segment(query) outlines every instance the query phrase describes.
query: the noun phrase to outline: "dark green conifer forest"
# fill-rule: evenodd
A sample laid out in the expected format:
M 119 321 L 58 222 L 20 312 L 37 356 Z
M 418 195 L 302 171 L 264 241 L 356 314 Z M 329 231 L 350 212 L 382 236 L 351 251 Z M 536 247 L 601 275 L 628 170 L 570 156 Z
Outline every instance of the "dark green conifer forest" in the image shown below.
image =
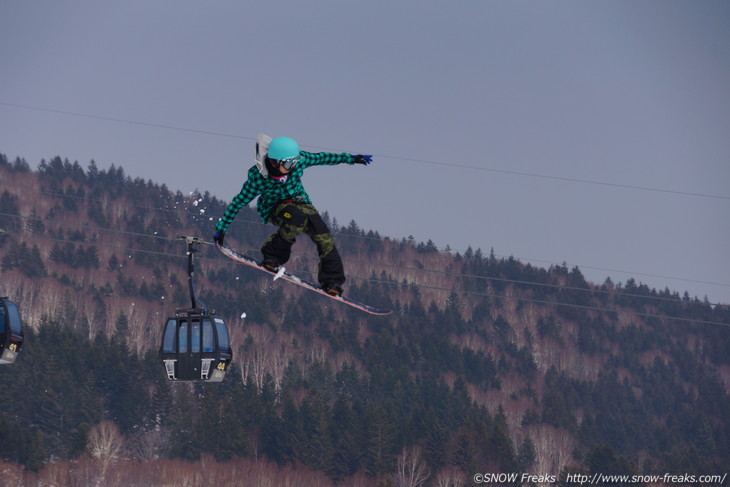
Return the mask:
M 0 157 L 0 293 L 19 304 L 24 320 L 25 344 L 17 363 L 0 367 L 0 486 L 13 477 L 31 486 L 55 477 L 61 485 L 80 485 L 103 478 L 103 485 L 211 485 L 195 480 L 202 469 L 222 485 L 270 485 L 250 479 L 268 477 L 276 486 L 296 476 L 298 485 L 472 486 L 475 473 L 514 472 L 554 476 L 557 486 L 569 472 L 593 473 L 722 475 L 730 469 L 730 309 L 668 289 L 657 291 L 637 282 L 593 284 L 567 265 L 542 268 L 469 247 L 464 253 L 439 250 L 431 241 L 396 240 L 326 216 L 348 270 L 347 295 L 395 311 L 390 317 L 373 317 L 238 265 L 206 245 L 197 253 L 197 295 L 229 325 L 234 352 L 233 364 L 222 384 L 169 383 L 157 353 L 165 319 L 188 305 L 185 248 L 178 235 L 209 237 L 228 204 L 203 191 L 185 196 L 157 183 L 131 178 L 120 166 L 102 170 L 93 161 L 85 168 L 56 156 L 33 169 L 23 160 Z M 243 209 L 225 240 L 242 253 L 258 257 L 257 248 L 274 228 L 261 224 L 253 209 Z M 308 279 L 316 269 L 316 250 L 302 239 L 287 270 Z M 193 483 L 182 484 L 180 471 Z

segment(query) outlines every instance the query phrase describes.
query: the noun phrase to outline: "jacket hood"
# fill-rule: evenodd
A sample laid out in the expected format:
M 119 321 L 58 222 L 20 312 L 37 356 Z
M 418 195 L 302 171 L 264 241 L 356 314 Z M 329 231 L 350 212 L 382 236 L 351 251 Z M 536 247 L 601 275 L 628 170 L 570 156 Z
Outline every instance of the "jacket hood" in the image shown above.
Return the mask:
M 255 162 L 258 169 L 260 173 L 264 176 L 268 176 L 268 170 L 265 162 L 268 152 L 268 146 L 272 138 L 264 134 L 258 134 L 256 140 L 256 147 Z

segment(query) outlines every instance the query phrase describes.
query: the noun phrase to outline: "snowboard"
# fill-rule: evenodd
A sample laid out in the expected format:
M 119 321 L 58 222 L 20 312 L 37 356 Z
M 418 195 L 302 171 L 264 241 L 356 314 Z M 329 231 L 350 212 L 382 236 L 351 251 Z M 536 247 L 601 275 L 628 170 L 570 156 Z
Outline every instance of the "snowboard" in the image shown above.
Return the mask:
M 219 250 L 226 256 L 238 262 L 260 270 L 274 276 L 274 281 L 280 278 L 304 288 L 315 292 L 328 298 L 333 299 L 370 314 L 381 316 L 390 315 L 392 311 L 378 308 L 358 302 L 343 296 L 334 296 L 329 294 L 318 285 L 307 281 L 286 272 L 283 266 L 276 272 L 272 272 L 262 266 L 253 259 L 247 256 L 243 255 L 224 245 L 215 244 Z

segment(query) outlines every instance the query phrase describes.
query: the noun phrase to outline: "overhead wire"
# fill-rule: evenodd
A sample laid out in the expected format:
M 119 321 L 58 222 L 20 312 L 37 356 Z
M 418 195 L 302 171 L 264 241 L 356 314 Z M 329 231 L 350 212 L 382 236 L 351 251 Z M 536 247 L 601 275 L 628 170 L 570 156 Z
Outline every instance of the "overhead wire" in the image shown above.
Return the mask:
M 730 283 L 724 283 L 673 276 L 661 275 L 645 273 L 586 265 L 570 264 L 573 267 L 588 269 L 599 270 L 614 273 L 622 273 L 628 275 L 650 277 L 701 284 L 725 287 L 730 287 Z M 154 207 L 127 203 L 128 207 L 148 211 L 158 211 L 170 213 L 181 211 L 190 216 L 199 217 L 200 215 L 193 210 L 159 207 Z M 39 193 L 48 196 L 90 201 L 102 202 L 103 200 L 87 196 L 45 191 L 40 190 Z M 505 259 L 514 258 L 521 262 L 538 262 L 555 266 L 568 265 L 564 262 L 558 262 L 511 256 L 497 255 L 496 253 L 494 257 Z M 249 219 L 244 217 L 240 220 L 249 224 L 264 225 L 259 218 Z M 365 240 L 379 240 L 379 236 L 358 235 L 357 238 Z M 355 238 L 355 236 L 347 233 L 340 233 L 339 236 L 347 238 Z M 463 249 L 456 249 L 457 252 L 467 252 Z M 337 233 L 336 229 L 333 233 Z
M 654 299 L 687 304 L 677 298 L 670 298 L 596 289 L 589 289 L 578 287 L 485 276 L 473 275 L 428 269 L 412 268 L 385 264 L 380 267 L 402 270 L 438 273 L 461 278 L 472 278 L 523 285 L 540 286 L 558 289 L 594 293 L 606 293 L 618 296 L 646 299 Z M 481 292 L 462 289 L 446 288 L 414 283 L 405 283 L 409 286 L 436 291 L 462 294 L 471 296 L 495 299 L 510 299 L 527 302 L 603 312 L 614 312 L 618 310 L 604 307 L 561 302 L 556 300 L 546 300 L 525 296 L 518 296 L 502 295 L 491 292 Z M 103 243 L 34 235 L 24 235 L 23 238 L 28 238 L 86 245 L 90 245 L 133 253 L 137 252 L 160 256 L 173 257 L 184 257 L 180 254 L 174 254 L 167 252 L 116 246 Z M 636 311 L 635 315 L 639 316 L 710 325 L 730 326 L 729 323 Z M 166 240 L 171 242 L 179 240 L 179 237 L 144 234 L 100 227 L 91 227 L 78 225 L 88 230 L 101 231 L 107 231 L 119 234 L 127 234 L 134 237 L 143 237 Z M 352 280 L 398 286 L 402 284 L 392 280 L 375 278 L 373 273 L 370 277 L 354 276 L 347 276 Z M 217 262 L 224 261 L 223 257 L 213 258 L 200 256 L 198 260 L 212 260 Z M 45 223 L 57 223 L 69 225 L 65 222 L 58 222 L 50 219 L 34 218 Z M 24 219 L 33 218 L 0 212 L 0 215 Z M 700 303 L 704 305 L 718 306 L 712 303 Z
M 726 287 L 730 287 L 730 283 L 725 283 L 681 277 L 638 272 L 636 271 L 617 269 L 570 263 L 570 267 L 578 267 L 582 269 L 587 269 L 598 270 L 613 273 L 619 273 L 634 276 L 640 276 L 709 285 Z M 178 211 L 182 211 L 189 215 L 197 217 L 200 215 L 191 210 L 159 207 L 153 207 L 128 203 L 128 207 L 147 211 L 151 210 L 172 213 Z M 505 259 L 514 258 L 522 262 L 537 262 L 554 266 L 568 265 L 568 263 L 529 258 L 495 254 L 495 257 Z M 90 201 L 102 202 L 102 199 L 63 193 L 44 191 L 40 190 L 39 194 L 50 196 Z M 239 217 L 239 221 L 244 221 L 249 224 L 264 225 L 259 218 L 249 219 Z M 379 236 L 358 235 L 357 238 L 365 240 L 379 240 Z M 356 236 L 346 233 L 340 233 L 340 237 L 351 238 Z M 449 252 L 455 251 L 461 253 L 468 252 L 464 249 L 450 249 Z M 333 233 L 337 233 L 336 229 Z
M 439 287 L 422 284 L 409 283 L 408 285 L 428 290 L 461 294 L 470 296 L 494 299 L 507 299 L 548 305 L 556 307 L 560 306 L 577 309 L 590 310 L 605 313 L 612 313 L 617 311 L 616 309 L 562 302 L 555 300 L 551 301 L 522 296 L 515 296 Z M 707 325 L 725 326 L 730 327 L 730 323 L 662 314 L 634 311 L 634 314 L 638 316 Z M 181 255 L 167 252 L 154 251 L 124 247 L 120 247 L 94 243 L 43 237 L 29 237 L 43 239 L 76 243 L 128 251 L 133 253 L 138 252 L 160 256 L 173 257 L 181 257 Z M 347 276 L 352 280 L 364 282 L 372 282 L 387 285 L 401 285 L 393 281 L 373 277 Z M 212 260 L 218 262 L 224 261 L 224 257 L 212 259 L 201 255 L 198 260 Z M 636 297 L 651 298 L 646 296 L 634 295 Z M 577 290 L 585 291 L 585 289 L 575 288 Z M 484 279 L 493 279 L 488 277 Z
M 578 309 L 589 310 L 608 313 L 613 313 L 619 310 L 595 306 L 544 300 L 521 296 L 511 296 L 463 290 L 459 293 L 480 297 L 503 299 L 509 299 L 553 306 L 561 306 Z M 696 324 L 717 325 L 730 327 L 730 323 L 712 321 L 651 313 L 634 311 L 635 315 L 650 318 L 657 318 L 696 323 Z M 452 289 L 440 288 L 426 285 L 416 285 L 420 288 L 450 292 L 455 291 Z M 386 281 L 376 281 L 377 282 L 388 282 Z
M 142 126 L 194 133 L 206 135 L 253 140 L 255 140 L 255 137 L 250 137 L 213 131 L 193 129 L 177 126 L 155 123 L 132 120 L 114 117 L 104 116 L 84 113 L 33 106 L 20 104 L 10 103 L 0 101 L 0 105 L 37 111 L 67 115 L 71 116 L 116 122 Z
M 451 162 L 438 161 L 425 159 L 383 155 L 377 156 L 439 166 L 456 168 L 520 176 L 575 183 L 587 184 L 626 189 L 663 193 L 678 195 L 725 200 L 730 200 L 730 196 L 694 192 L 625 184 L 577 178 L 555 176 L 543 174 L 497 168 L 484 167 Z
M 707 281 L 674 276 L 652 274 L 586 265 L 570 264 L 579 268 L 599 270 L 610 272 L 651 277 L 719 286 L 730 287 L 730 283 L 724 283 Z M 155 207 L 126 203 L 126 205 L 132 208 L 148 211 L 150 210 L 171 213 L 182 211 L 191 216 L 201 216 L 191 210 L 179 209 L 175 208 Z M 81 196 L 73 194 L 39 190 L 38 193 L 43 195 L 71 199 L 101 202 L 106 200 L 99 198 L 93 198 L 86 195 Z M 563 265 L 568 263 L 520 257 L 499 255 L 494 254 L 498 258 L 515 258 L 522 262 L 539 262 L 554 265 Z M 380 238 L 379 236 L 358 235 L 358 238 L 376 240 Z M 258 219 L 245 219 L 246 222 L 259 225 L 265 225 Z M 463 249 L 456 249 L 457 252 L 467 252 Z M 353 237 L 349 234 L 342 234 L 346 237 Z M 455 249 L 450 249 L 449 252 L 453 251 Z M 191 195 L 196 192 L 190 192 Z
M 721 195 L 670 189 L 610 182 L 579 178 L 558 176 L 499 168 L 477 166 L 456 162 L 450 162 L 384 154 L 373 154 L 378 157 L 417 163 L 495 173 L 575 183 L 605 186 L 609 187 L 696 197 L 715 199 L 730 201 L 730 195 Z M 108 121 L 191 133 L 248 140 L 257 140 L 253 137 L 215 131 L 186 128 L 181 126 L 147 122 L 135 120 L 41 107 L 0 101 L 0 105 L 17 108 Z M 308 145 L 303 146 L 323 150 L 333 150 L 328 147 Z

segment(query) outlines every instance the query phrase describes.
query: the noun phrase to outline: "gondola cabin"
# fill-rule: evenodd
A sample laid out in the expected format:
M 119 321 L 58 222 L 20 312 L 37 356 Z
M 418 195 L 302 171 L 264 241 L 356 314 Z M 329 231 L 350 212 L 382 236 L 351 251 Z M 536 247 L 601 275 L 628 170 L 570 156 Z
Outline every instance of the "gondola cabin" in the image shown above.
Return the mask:
M 160 351 L 160 357 L 164 365 L 168 380 L 173 381 L 189 381 L 222 382 L 232 359 L 232 353 L 227 326 L 222 319 L 217 317 L 204 306 L 198 307 L 199 301 L 195 295 L 193 282 L 194 268 L 193 257 L 197 250 L 194 246 L 207 243 L 202 238 L 182 236 L 187 245 L 188 269 L 188 281 L 192 308 L 186 309 L 177 309 L 174 317 L 168 318 L 164 327 Z
M 168 318 L 163 335 L 163 341 L 160 352 L 166 371 L 168 380 L 175 381 L 195 381 L 222 382 L 232 358 L 232 354 L 227 327 L 222 319 L 196 309 L 178 311 L 175 317 Z
M 24 338 L 19 310 L 15 304 L 3 296 L 0 300 L 0 364 L 10 364 L 14 363 L 22 346 Z

